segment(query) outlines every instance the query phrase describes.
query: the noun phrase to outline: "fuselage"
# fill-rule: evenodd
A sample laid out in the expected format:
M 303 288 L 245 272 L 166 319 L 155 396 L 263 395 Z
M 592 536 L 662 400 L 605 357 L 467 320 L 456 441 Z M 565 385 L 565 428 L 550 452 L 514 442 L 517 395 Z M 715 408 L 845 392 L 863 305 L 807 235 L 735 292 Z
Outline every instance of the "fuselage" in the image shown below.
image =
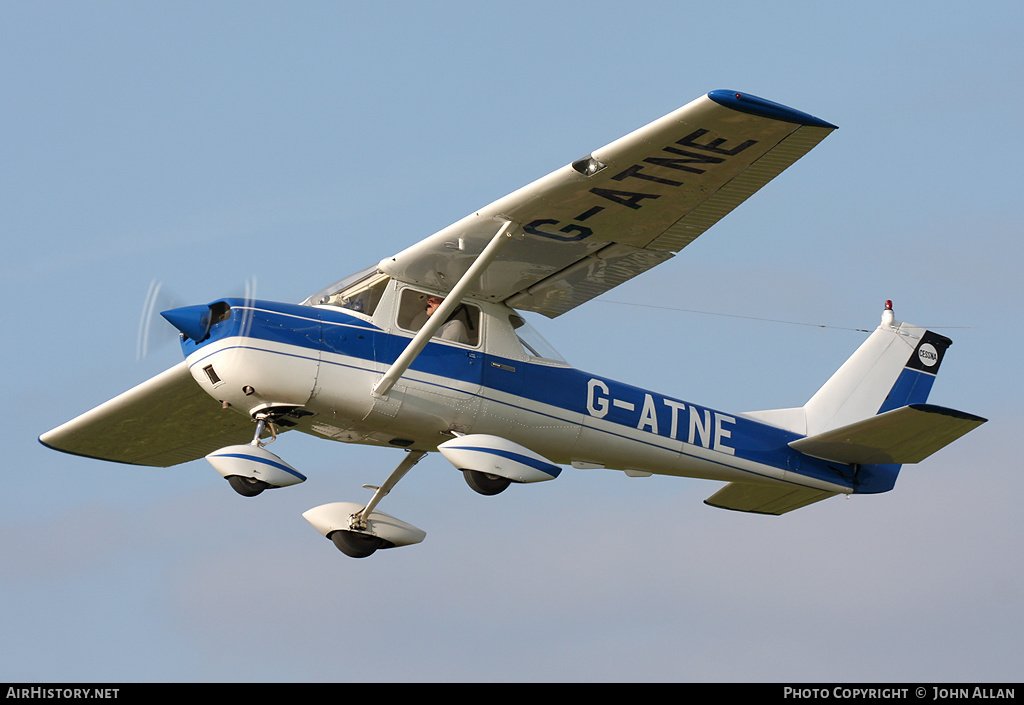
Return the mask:
M 230 314 L 210 326 L 208 338 L 198 343 L 185 338 L 183 348 L 194 379 L 215 399 L 246 415 L 273 408 L 295 410 L 284 419 L 306 433 L 334 440 L 432 451 L 455 434 L 491 434 L 512 440 L 561 465 L 622 470 L 632 474 L 659 474 L 745 482 L 784 483 L 843 493 L 857 492 L 854 467 L 818 460 L 788 447 L 800 435 L 733 413 L 728 413 L 575 369 L 561 360 L 542 357 L 520 341 L 513 326 L 518 314 L 504 305 L 472 301 L 479 310 L 475 339 L 467 343 L 433 339 L 387 395 L 372 395 L 372 388 L 411 340 L 413 331 L 403 329 L 397 288 L 392 285 L 370 315 L 332 305 L 317 306 L 227 299 Z

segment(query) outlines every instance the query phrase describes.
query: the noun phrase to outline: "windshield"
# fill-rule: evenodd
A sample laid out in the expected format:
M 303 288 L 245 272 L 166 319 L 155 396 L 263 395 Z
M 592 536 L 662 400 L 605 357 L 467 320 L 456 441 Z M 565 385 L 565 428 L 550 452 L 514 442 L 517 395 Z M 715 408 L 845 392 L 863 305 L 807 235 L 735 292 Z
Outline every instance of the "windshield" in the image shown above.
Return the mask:
M 302 305 L 331 305 L 366 314 L 372 315 L 387 285 L 388 277 L 378 271 L 375 265 L 345 278 L 327 287 L 306 299 Z

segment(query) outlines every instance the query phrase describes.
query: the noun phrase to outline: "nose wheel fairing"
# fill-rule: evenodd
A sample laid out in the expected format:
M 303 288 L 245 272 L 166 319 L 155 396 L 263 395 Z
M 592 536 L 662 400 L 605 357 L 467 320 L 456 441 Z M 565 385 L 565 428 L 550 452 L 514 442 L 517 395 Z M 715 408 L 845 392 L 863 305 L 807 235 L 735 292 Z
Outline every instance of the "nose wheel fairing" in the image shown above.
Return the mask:
M 241 494 L 247 494 L 239 489 L 249 485 L 253 491 L 260 487 L 255 483 L 260 482 L 265 484 L 264 489 L 290 486 L 305 481 L 306 477 L 276 455 L 259 445 L 247 444 L 223 447 L 205 457 L 221 476 L 229 480 L 234 477 L 244 478 L 243 483 L 232 482 L 232 487 Z M 255 496 L 258 492 L 246 496 Z

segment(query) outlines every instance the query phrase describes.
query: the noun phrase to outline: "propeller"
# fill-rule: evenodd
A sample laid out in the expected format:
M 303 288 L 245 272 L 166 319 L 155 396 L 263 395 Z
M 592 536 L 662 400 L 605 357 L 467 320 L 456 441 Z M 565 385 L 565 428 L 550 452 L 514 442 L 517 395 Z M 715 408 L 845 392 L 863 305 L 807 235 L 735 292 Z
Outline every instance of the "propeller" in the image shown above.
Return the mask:
M 155 314 L 160 311 L 177 308 L 181 305 L 180 300 L 167 292 L 160 281 L 153 279 L 150 284 L 143 304 L 137 336 L 136 360 L 140 361 L 147 357 L 150 348 L 168 343 L 177 337 L 177 331 L 163 324 L 163 321 L 155 321 Z
M 147 357 L 151 350 L 177 339 L 179 331 L 196 340 L 203 339 L 209 327 L 211 319 L 209 305 L 199 305 L 183 306 L 181 297 L 169 293 L 160 281 L 154 279 L 149 286 L 142 308 L 137 337 L 136 360 L 140 361 Z M 226 298 L 243 298 L 246 304 L 243 309 L 245 317 L 239 332 L 246 336 L 251 326 L 251 303 L 256 300 L 257 283 L 254 276 L 245 281 L 243 296 L 231 296 Z M 158 315 L 167 320 L 157 320 Z

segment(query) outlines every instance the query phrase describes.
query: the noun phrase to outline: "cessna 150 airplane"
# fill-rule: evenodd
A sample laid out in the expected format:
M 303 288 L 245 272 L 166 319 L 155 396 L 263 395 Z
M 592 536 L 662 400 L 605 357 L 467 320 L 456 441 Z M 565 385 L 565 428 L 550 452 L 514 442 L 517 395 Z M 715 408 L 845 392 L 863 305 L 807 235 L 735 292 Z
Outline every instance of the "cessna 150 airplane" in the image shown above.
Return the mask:
M 662 474 L 727 482 L 705 502 L 717 508 L 779 515 L 838 494 L 885 492 L 893 488 L 902 463 L 916 463 L 986 421 L 980 417 L 925 403 L 950 341 L 944 336 L 898 321 L 887 304 L 878 327 L 804 407 L 730 414 L 571 368 L 540 339 L 517 311 L 532 311 L 554 318 L 670 258 L 826 137 L 836 126 L 801 112 L 746 94 L 716 90 L 477 211 L 417 244 L 296 304 L 230 298 L 162 313 L 180 332 L 185 361 L 40 437 L 42 444 L 64 452 L 125 463 L 165 467 L 205 457 L 236 491 L 246 496 L 303 482 L 304 475 L 264 447 L 281 431 L 293 429 L 325 439 L 404 448 L 402 461 L 367 503 L 336 502 L 310 509 L 303 516 L 345 554 L 355 557 L 424 540 L 424 531 L 375 509 L 380 501 L 427 452 L 439 451 L 479 494 L 493 495 L 513 484 L 555 480 L 563 467 L 616 469 L 632 475 Z

